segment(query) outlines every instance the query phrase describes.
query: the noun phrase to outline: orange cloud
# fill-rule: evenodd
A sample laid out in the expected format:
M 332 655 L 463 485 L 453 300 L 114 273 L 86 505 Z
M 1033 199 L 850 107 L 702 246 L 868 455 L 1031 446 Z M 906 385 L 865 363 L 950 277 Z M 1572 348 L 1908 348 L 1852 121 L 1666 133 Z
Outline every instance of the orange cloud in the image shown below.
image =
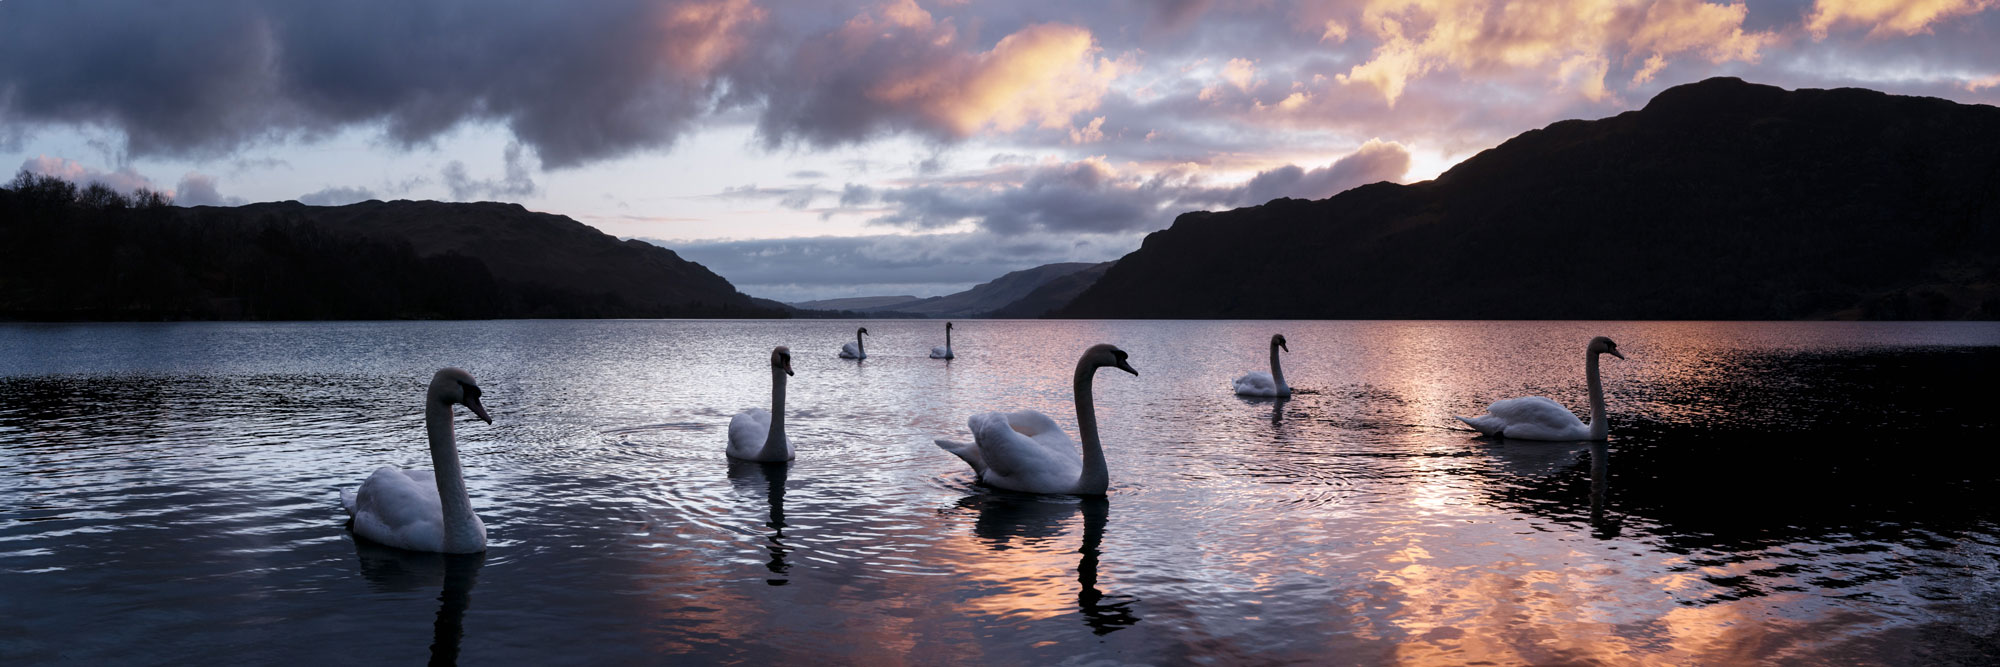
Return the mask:
M 1610 95 L 1603 82 L 1614 56 L 1647 56 L 1632 82 L 1645 82 L 1666 65 L 1670 57 L 1693 52 L 1714 62 L 1755 61 L 1762 47 L 1775 38 L 1770 33 L 1746 33 L 1741 27 L 1748 10 L 1741 4 L 1716 4 L 1694 0 L 1667 0 L 1606 2 L 1599 0 L 1555 0 L 1531 3 L 1502 2 L 1494 0 L 1369 0 L 1358 24 L 1381 41 L 1369 60 L 1336 77 L 1343 84 L 1366 84 L 1375 88 L 1392 107 L 1410 81 L 1442 70 L 1482 76 L 1505 71 L 1540 71 L 1562 87 L 1594 100 Z
M 956 136 L 968 136 L 988 128 L 1005 132 L 1032 125 L 1047 129 L 1066 129 L 1075 115 L 1095 109 L 1115 78 L 1137 69 L 1132 60 L 1103 58 L 1089 30 L 1064 24 L 1033 25 L 1002 38 L 992 50 L 982 53 L 953 52 L 950 56 L 912 64 L 866 90 L 869 98 L 896 107 L 914 107 L 924 117 Z M 865 15 L 850 22 L 843 32 L 848 41 L 869 41 L 888 29 L 921 32 L 929 44 L 940 48 L 956 45 L 959 35 L 949 20 L 939 22 L 910 0 L 902 0 L 883 7 L 880 23 Z
M 660 29 L 659 49 L 664 61 L 682 74 L 690 76 L 707 76 L 724 61 L 742 50 L 745 42 L 741 28 L 765 20 L 766 13 L 746 0 L 722 0 L 718 2 L 698 2 L 666 8 L 658 22 Z
M 1930 32 L 1930 26 L 1945 20 L 1977 13 L 2000 6 L 2000 0 L 1817 0 L 1807 20 L 1807 29 L 1817 38 L 1825 38 L 1832 28 L 1852 25 L 1871 26 L 1867 36 L 1871 38 L 1912 35 Z

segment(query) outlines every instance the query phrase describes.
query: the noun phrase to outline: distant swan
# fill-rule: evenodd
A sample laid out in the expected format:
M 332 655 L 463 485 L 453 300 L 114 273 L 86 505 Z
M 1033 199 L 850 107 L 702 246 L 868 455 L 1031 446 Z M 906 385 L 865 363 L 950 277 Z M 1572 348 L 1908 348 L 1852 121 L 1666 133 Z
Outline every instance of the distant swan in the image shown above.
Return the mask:
M 862 336 L 868 334 L 867 328 L 863 327 L 857 330 L 857 338 L 855 342 L 843 344 L 842 348 L 838 355 L 839 358 L 856 359 L 866 359 L 865 350 L 862 343 Z
M 784 431 L 785 392 L 788 376 L 793 375 L 788 347 L 780 346 L 773 349 L 771 356 L 772 388 L 772 406 L 769 412 L 759 408 L 751 408 L 738 413 L 731 420 L 728 431 L 729 440 L 727 457 L 748 461 L 779 462 L 793 460 L 794 454 Z
M 1287 397 L 1291 395 L 1291 389 L 1285 381 L 1280 362 L 1279 352 L 1281 348 L 1288 352 L 1287 342 L 1283 334 L 1274 334 L 1270 341 L 1270 372 L 1253 371 L 1233 381 L 1235 393 L 1239 395 L 1267 397 Z
M 938 359 L 951 359 L 955 358 L 951 346 L 951 332 L 954 325 L 948 321 L 945 329 L 946 337 L 946 344 L 942 347 L 933 347 L 929 358 Z
M 1103 496 L 1108 488 L 1108 473 L 1097 430 L 1091 390 L 1094 371 L 1100 367 L 1113 367 L 1138 375 L 1127 361 L 1127 353 L 1107 343 L 1090 347 L 1079 359 L 1073 377 L 1073 392 L 1083 449 L 1080 460 L 1076 446 L 1052 419 L 1032 409 L 1009 413 L 991 412 L 972 415 L 967 423 L 975 438 L 974 444 L 937 439 L 936 445 L 964 460 L 984 483 L 999 488 L 1030 493 L 1052 493 Z
M 1542 397 L 1526 397 L 1501 400 L 1490 405 L 1486 414 L 1475 418 L 1455 417 L 1485 435 L 1516 439 L 1552 441 L 1602 441 L 1608 438 L 1608 422 L 1599 373 L 1599 355 L 1607 353 L 1621 359 L 1625 358 L 1611 339 L 1600 336 L 1591 340 L 1587 348 L 1586 372 L 1591 409 L 1591 423 L 1587 426 L 1566 408 L 1550 399 Z
M 403 471 L 393 466 L 381 466 L 353 492 L 341 490 L 343 505 L 352 518 L 352 528 L 356 535 L 385 545 L 413 551 L 452 553 L 478 553 L 486 550 L 486 533 L 483 523 L 471 508 L 456 448 L 452 404 L 463 404 L 476 416 L 490 424 L 492 420 L 480 402 L 481 391 L 470 373 L 456 368 L 446 368 L 436 372 L 426 395 L 425 419 L 435 473 L 424 470 Z

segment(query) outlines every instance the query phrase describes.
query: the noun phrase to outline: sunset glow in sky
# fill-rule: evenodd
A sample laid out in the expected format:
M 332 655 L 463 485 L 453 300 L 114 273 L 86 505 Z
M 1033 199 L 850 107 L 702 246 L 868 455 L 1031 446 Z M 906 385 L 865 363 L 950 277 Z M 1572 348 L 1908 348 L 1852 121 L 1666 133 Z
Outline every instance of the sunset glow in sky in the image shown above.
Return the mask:
M 1320 198 L 1369 181 L 1422 181 L 1515 134 L 1567 118 L 1597 118 L 1640 107 L 1661 89 L 1720 75 L 1791 88 L 1855 86 L 1990 105 L 2000 100 L 2000 0 L 1828 0 L 1713 2 L 1698 0 L 1438 0 L 1009 2 L 756 0 L 537 2 L 76 1 L 0 0 L 0 165 L 120 186 L 169 190 L 186 205 L 288 200 L 331 205 L 371 199 L 502 200 L 573 217 L 617 236 L 654 239 L 706 264 L 750 294 L 788 300 L 879 294 L 937 295 L 1045 262 L 1114 260 L 1182 211 L 1254 205 L 1281 196 Z

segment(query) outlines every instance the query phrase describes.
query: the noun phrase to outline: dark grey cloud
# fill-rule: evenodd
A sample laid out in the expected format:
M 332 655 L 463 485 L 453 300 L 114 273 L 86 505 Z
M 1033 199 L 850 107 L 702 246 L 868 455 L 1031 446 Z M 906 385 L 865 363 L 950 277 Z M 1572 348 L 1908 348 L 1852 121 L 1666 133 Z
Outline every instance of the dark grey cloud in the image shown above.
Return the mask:
M 876 223 L 918 230 L 934 230 L 970 223 L 987 232 L 1008 236 L 1040 232 L 1121 233 L 1161 229 L 1181 212 L 1202 208 L 1256 205 L 1280 197 L 1320 199 L 1362 184 L 1401 179 L 1411 165 L 1408 149 L 1393 142 L 1372 141 L 1328 165 L 1311 169 L 1290 165 L 1262 172 L 1246 183 L 1233 186 L 1208 185 L 1193 170 L 1169 169 L 1146 175 L 1124 173 L 1104 161 L 1094 159 L 1058 164 L 1002 168 L 981 177 L 876 190 L 850 187 L 840 203 L 851 208 L 880 202 L 893 210 L 871 220 Z
M 376 193 L 366 188 L 358 187 L 342 187 L 330 186 L 318 191 L 300 196 L 296 199 L 301 203 L 317 206 L 338 206 L 379 199 Z
M 1107 261 L 1138 247 L 1138 234 L 1082 235 L 1031 235 L 1005 236 L 979 232 L 945 234 L 850 237 L 819 237 L 731 241 L 652 242 L 663 245 L 729 279 L 740 290 L 753 295 L 787 301 L 856 296 L 907 294 L 930 296 L 960 291 L 1008 272 L 1049 263 L 1075 261 Z
M 555 3 L 525 0 L 457 0 L 249 1 L 73 2 L 61 0 L 0 1 L 0 116 L 7 124 L 96 124 L 121 130 L 133 155 L 219 155 L 274 137 L 321 135 L 356 124 L 376 124 L 404 145 L 421 144 L 467 121 L 503 123 L 548 166 L 561 167 L 670 144 L 712 106 L 720 69 L 730 61 L 757 9 L 742 0 L 667 3 L 632 0 Z
M 453 199 L 462 201 L 484 199 L 503 200 L 535 194 L 538 188 L 531 175 L 529 167 L 519 144 L 510 144 L 503 152 L 504 176 L 497 179 L 472 179 L 463 161 L 453 160 L 440 169 L 440 174 Z

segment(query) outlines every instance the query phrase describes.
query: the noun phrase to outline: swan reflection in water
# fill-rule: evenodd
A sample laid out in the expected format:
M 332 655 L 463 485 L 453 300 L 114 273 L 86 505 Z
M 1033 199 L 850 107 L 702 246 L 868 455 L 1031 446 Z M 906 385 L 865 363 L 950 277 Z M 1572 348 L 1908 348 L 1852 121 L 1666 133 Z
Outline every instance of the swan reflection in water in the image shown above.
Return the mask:
M 1591 465 L 1590 508 L 1590 522 L 1594 529 L 1593 536 L 1602 539 L 1611 539 L 1620 536 L 1623 523 L 1606 517 L 1606 508 L 1608 501 L 1608 445 L 1603 442 L 1591 443 L 1590 451 Z
M 1137 624 L 1141 619 L 1130 607 L 1138 600 L 1130 596 L 1107 594 L 1097 587 L 1100 546 L 1108 519 L 1108 501 L 1105 497 L 1039 496 L 1003 492 L 969 496 L 958 501 L 958 507 L 977 511 L 973 533 L 995 551 L 1013 549 L 1016 541 L 1038 541 L 1061 536 L 1067 532 L 1070 517 L 1080 511 L 1083 516 L 1083 533 L 1077 568 L 1077 608 L 1095 635 L 1105 635 Z
M 740 491 L 765 490 L 769 511 L 769 518 L 765 525 L 773 531 L 766 539 L 771 556 L 766 566 L 774 576 L 766 581 L 771 586 L 787 585 L 789 566 L 785 559 L 791 548 L 784 544 L 783 530 L 786 526 L 784 515 L 784 500 L 789 462 L 761 462 L 730 459 L 728 473 L 732 486 Z
M 486 559 L 486 553 L 450 554 L 407 551 L 357 539 L 355 545 L 361 573 L 373 589 L 385 592 L 407 592 L 439 590 L 439 606 L 434 624 L 429 665 L 453 665 L 457 663 L 461 642 L 464 636 L 464 616 L 470 605 L 470 595 Z

